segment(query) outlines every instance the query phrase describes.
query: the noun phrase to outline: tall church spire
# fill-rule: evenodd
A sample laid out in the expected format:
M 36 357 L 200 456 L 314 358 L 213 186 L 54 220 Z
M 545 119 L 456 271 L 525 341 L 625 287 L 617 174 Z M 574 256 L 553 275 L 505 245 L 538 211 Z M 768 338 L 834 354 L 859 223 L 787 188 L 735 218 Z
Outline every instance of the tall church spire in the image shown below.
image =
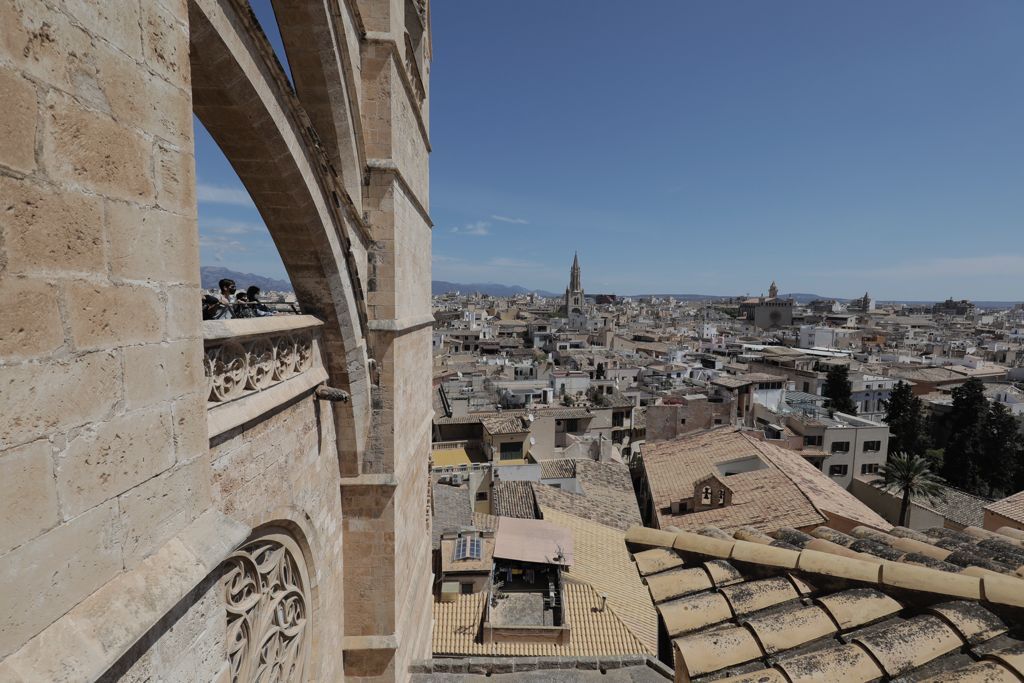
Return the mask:
M 581 271 L 578 259 L 578 254 L 574 254 L 574 258 L 570 274 L 570 281 L 565 294 L 565 312 L 567 316 L 573 313 L 581 313 L 583 309 L 585 299 L 583 289 L 581 283 Z

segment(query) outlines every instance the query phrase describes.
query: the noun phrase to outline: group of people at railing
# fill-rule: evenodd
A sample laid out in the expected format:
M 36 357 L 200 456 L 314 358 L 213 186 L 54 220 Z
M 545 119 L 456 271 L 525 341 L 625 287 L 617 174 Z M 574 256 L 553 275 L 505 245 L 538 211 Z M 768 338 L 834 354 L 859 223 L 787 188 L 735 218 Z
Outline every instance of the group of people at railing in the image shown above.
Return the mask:
M 260 300 L 261 289 L 254 285 L 249 287 L 244 291 L 237 291 L 235 280 L 227 279 L 221 279 L 218 284 L 220 291 L 216 294 L 204 294 L 202 302 L 202 312 L 204 320 L 219 320 L 237 318 L 249 318 L 270 316 L 278 314 Z

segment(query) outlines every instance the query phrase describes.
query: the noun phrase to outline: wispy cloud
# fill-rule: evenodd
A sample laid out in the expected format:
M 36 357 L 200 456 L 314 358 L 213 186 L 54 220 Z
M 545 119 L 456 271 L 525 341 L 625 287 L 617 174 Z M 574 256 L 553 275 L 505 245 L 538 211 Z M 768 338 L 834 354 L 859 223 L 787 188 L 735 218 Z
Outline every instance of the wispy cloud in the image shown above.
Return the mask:
M 492 215 L 489 217 L 493 220 L 505 223 L 513 224 L 517 224 L 524 225 L 529 223 L 529 221 L 525 219 L 521 218 L 510 217 L 498 215 Z
M 253 206 L 252 200 L 248 193 L 242 188 L 226 187 L 218 186 L 202 183 L 198 183 L 196 189 L 197 200 L 201 203 L 219 204 L 223 204 L 248 207 Z
M 261 223 L 252 223 L 231 218 L 215 217 L 201 217 L 199 223 L 200 233 L 204 235 L 242 235 L 269 236 L 269 230 Z
M 485 221 L 477 221 L 463 226 L 451 227 L 450 232 L 454 234 L 458 234 L 476 236 L 485 236 L 490 234 L 490 224 Z
M 229 261 L 229 257 L 232 262 L 236 260 L 235 256 L 241 253 L 250 251 L 245 243 L 232 237 L 223 236 L 217 235 L 201 234 L 199 241 L 200 249 L 212 255 L 217 262 L 222 263 Z

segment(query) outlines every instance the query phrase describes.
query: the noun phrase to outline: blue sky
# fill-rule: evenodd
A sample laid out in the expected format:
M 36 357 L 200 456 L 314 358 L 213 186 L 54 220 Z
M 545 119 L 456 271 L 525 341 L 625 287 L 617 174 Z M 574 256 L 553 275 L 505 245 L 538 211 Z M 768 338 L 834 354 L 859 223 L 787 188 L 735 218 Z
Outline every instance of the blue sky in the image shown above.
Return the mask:
M 578 249 L 587 291 L 757 294 L 774 278 L 783 290 L 852 297 L 869 290 L 876 298 L 1024 299 L 1024 4 L 1018 0 L 720 1 L 711 2 L 567 0 L 502 3 L 435 0 L 432 4 L 434 59 L 431 71 L 431 213 L 434 219 L 434 278 L 462 282 L 496 282 L 563 290 L 574 250 Z M 244 191 L 203 131 L 196 133 L 203 262 L 272 275 L 284 275 L 268 238 L 254 208 L 222 200 L 243 200 Z M 266 26 L 266 1 L 254 3 Z

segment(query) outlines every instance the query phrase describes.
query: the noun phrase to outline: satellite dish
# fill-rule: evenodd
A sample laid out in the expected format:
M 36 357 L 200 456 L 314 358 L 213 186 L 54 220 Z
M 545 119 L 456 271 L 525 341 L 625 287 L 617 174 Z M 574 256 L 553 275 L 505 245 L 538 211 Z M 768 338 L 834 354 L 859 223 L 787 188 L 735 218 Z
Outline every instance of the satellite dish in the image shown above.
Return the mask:
M 532 446 L 536 444 L 536 440 L 535 437 L 531 436 L 529 440 L 531 446 Z

